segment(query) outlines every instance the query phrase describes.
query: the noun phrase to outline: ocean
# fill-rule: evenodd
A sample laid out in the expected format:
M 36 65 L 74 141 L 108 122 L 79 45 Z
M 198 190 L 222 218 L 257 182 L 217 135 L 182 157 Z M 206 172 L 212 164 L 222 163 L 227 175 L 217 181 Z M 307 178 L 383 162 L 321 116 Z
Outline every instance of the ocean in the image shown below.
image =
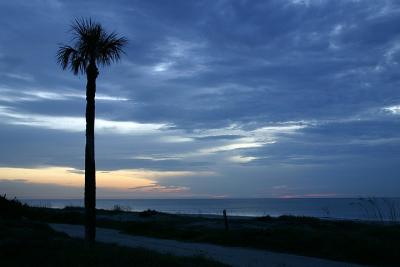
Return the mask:
M 400 198 L 292 198 L 288 199 L 266 198 L 251 198 L 247 199 L 97 199 L 97 208 L 110 210 L 118 206 L 124 210 L 131 211 L 141 211 L 149 209 L 170 213 L 179 214 L 221 215 L 225 208 L 229 216 L 265 216 L 269 215 L 274 217 L 284 215 L 309 216 L 323 218 L 341 219 L 362 220 L 375 220 L 400 221 Z M 63 208 L 67 206 L 83 206 L 83 199 L 27 199 L 22 201 L 33 206 L 56 208 Z

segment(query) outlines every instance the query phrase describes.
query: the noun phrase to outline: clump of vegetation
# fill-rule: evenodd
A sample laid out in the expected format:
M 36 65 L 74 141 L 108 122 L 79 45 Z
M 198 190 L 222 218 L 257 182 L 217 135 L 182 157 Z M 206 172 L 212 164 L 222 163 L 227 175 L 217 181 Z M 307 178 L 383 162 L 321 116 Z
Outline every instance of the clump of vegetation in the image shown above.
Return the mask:
M 19 218 L 23 216 L 27 211 L 30 207 L 26 204 L 24 204 L 17 200 L 16 198 L 12 199 L 7 199 L 6 195 L 1 196 L 0 194 L 0 218 Z
M 400 266 L 400 250 L 397 244 L 400 239 L 400 225 L 393 224 L 389 225 L 348 221 L 323 220 L 317 218 L 290 216 L 271 217 L 266 216 L 252 220 L 248 219 L 241 221 L 237 219 L 230 219 L 230 231 L 225 231 L 220 218 L 201 221 L 197 218 L 190 218 L 190 220 L 180 220 L 173 217 L 164 219 L 140 221 L 131 221 L 124 224 L 122 230 L 126 233 L 137 235 L 142 235 L 168 239 L 174 239 L 186 241 L 211 243 L 228 246 L 243 246 L 260 249 L 265 249 L 280 252 L 352 262 L 371 265 L 388 266 Z
M 292 216 L 271 217 L 267 216 L 251 219 L 230 218 L 229 231 L 225 231 L 222 218 L 211 218 L 168 214 L 150 210 L 138 213 L 127 213 L 134 219 L 127 221 L 122 221 L 114 217 L 114 211 L 97 210 L 97 214 L 103 214 L 97 221 L 98 227 L 117 229 L 129 234 L 186 241 L 211 243 L 228 246 L 245 246 L 253 248 L 271 250 L 275 251 L 358 263 L 370 265 L 389 266 L 400 266 L 400 248 L 397 243 L 400 238 L 400 224 L 384 224 L 373 222 L 366 222 L 325 220 L 316 218 Z M 83 224 L 84 220 L 83 209 L 66 210 L 30 207 L 13 200 L 8 200 L 3 197 L 1 206 L 8 205 L 17 207 L 20 211 L 19 215 L 29 220 L 60 223 Z M 10 207 L 2 210 L 11 211 Z
M 84 222 L 84 218 L 83 209 L 75 208 L 56 209 L 39 207 L 32 207 L 15 199 L 7 199 L 6 195 L 0 197 L 0 219 L 19 219 L 23 218 L 38 221 L 57 223 L 81 224 Z
M 65 211 L 72 211 L 77 212 L 75 211 L 84 212 L 84 208 L 79 206 L 66 206 L 62 209 Z
M 50 228 L 47 224 L 28 221 L 26 220 L 4 220 L 0 219 L 0 252 L 1 266 L 15 267 L 20 266 L 57 266 L 61 267 L 78 266 L 98 266 L 100 267 L 111 266 L 195 266 L 216 267 L 225 265 L 199 257 L 181 257 L 161 254 L 143 249 L 135 249 L 100 243 L 93 246 L 86 246 L 82 240 L 69 238 L 67 235 L 56 232 Z
M 256 220 L 261 221 L 269 221 L 273 220 L 273 217 L 269 216 L 271 215 L 266 215 L 264 216 L 256 217 Z
M 368 198 L 360 198 L 355 202 L 351 205 L 356 205 L 360 207 L 363 212 L 366 219 L 369 220 L 382 223 L 396 223 L 400 222 L 400 203 L 394 199 L 386 198 L 366 197 Z
M 112 211 L 113 211 L 118 213 L 123 212 L 123 208 L 119 205 L 114 205 Z
M 287 223 L 306 223 L 310 224 L 319 223 L 321 222 L 321 219 L 315 217 L 301 216 L 285 215 L 283 215 L 278 217 L 278 220 L 283 221 Z
M 141 217 L 148 218 L 146 217 L 151 217 L 156 215 L 161 214 L 161 213 L 155 210 L 148 209 L 146 210 L 145 210 L 141 212 L 139 212 L 139 216 Z
M 118 205 L 117 204 L 113 206 L 112 211 L 115 213 L 117 213 L 130 212 L 131 210 L 129 206 L 126 206 Z

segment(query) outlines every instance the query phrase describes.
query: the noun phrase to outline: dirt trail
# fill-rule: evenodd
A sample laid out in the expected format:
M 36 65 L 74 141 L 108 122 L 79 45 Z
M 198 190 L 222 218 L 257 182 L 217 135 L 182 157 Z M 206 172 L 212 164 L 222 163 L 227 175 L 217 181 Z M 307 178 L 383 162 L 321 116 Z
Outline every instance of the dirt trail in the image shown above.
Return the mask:
M 309 257 L 285 254 L 253 249 L 234 247 L 225 247 L 217 245 L 198 243 L 193 243 L 162 239 L 153 238 L 123 234 L 116 230 L 101 228 L 97 228 L 97 235 L 96 240 L 102 242 L 116 244 L 129 247 L 139 247 L 157 251 L 163 253 L 168 253 L 180 256 L 196 256 L 200 255 L 232 266 L 245 267 L 309 267 L 356 267 L 361 265 L 351 264 Z M 72 237 L 79 238 L 83 238 L 84 234 L 84 228 L 80 225 L 56 224 L 49 224 L 54 230 L 65 233 Z

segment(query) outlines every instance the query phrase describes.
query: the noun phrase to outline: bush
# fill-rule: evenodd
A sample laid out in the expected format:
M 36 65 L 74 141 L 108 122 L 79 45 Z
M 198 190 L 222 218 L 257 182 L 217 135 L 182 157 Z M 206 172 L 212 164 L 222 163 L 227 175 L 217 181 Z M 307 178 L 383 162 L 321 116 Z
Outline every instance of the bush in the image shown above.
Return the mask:
M 147 210 L 140 212 L 139 211 L 139 216 L 142 217 L 151 217 L 159 214 L 161 213 L 155 210 L 147 209 Z
M 14 218 L 14 219 L 22 217 L 29 207 L 27 204 L 24 204 L 19 201 L 15 198 L 10 200 L 11 199 L 7 199 L 6 195 L 2 196 L 0 194 L 0 218 Z

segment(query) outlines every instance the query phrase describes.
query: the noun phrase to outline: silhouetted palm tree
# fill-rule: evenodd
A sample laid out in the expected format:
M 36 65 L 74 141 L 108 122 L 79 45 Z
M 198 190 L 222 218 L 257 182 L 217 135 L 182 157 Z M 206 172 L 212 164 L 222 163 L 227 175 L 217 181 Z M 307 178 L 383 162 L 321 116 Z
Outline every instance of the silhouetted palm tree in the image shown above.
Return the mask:
M 86 138 L 85 161 L 85 238 L 87 242 L 94 243 L 96 231 L 95 220 L 96 187 L 95 174 L 96 174 L 95 165 L 94 135 L 95 107 L 96 79 L 98 75 L 98 65 L 106 66 L 119 60 L 123 52 L 122 48 L 127 43 L 127 39 L 123 37 L 119 37 L 115 32 L 107 33 L 103 28 L 101 24 L 94 22 L 90 19 L 76 19 L 72 25 L 73 41 L 72 46 L 68 45 L 62 45 L 57 52 L 57 58 L 58 62 L 64 70 L 68 68 L 76 75 L 80 73 L 85 74 L 87 78 L 86 93 Z

